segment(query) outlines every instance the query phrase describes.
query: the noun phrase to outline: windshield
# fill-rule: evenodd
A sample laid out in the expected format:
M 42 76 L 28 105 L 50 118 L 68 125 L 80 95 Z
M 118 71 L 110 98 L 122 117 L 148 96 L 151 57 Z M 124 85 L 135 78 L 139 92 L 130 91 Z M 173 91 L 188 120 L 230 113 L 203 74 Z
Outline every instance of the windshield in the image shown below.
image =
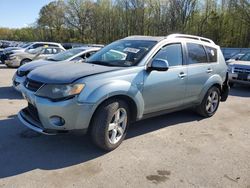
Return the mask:
M 47 60 L 56 61 L 63 61 L 68 59 L 84 51 L 84 49 L 69 49 L 71 50 L 64 51 L 55 55 L 51 56 L 52 57 L 47 58 Z
M 246 54 L 239 59 L 242 61 L 250 61 L 250 53 L 246 53 Z
M 237 54 L 233 56 L 229 59 L 234 59 L 242 57 L 244 54 Z
M 107 46 L 103 48 L 103 49 L 96 53 L 87 60 L 87 63 L 98 64 L 108 66 L 119 66 L 126 67 L 133 66 L 137 65 L 140 61 L 152 48 L 157 42 L 156 41 L 136 40 L 120 40 L 115 42 L 114 42 Z

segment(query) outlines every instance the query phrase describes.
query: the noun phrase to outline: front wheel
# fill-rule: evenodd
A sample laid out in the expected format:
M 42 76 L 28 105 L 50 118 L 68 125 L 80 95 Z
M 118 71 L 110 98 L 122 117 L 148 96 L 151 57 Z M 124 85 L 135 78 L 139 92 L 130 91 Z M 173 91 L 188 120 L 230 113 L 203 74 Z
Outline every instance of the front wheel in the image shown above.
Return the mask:
M 202 103 L 197 107 L 197 111 L 201 116 L 206 117 L 210 117 L 214 115 L 217 110 L 219 106 L 220 100 L 220 90 L 216 87 L 214 86 L 210 88 L 207 93 L 203 99 Z
M 109 151 L 113 150 L 119 146 L 124 139 L 125 138 L 129 123 L 130 119 L 130 115 L 129 108 L 126 102 L 125 102 L 121 100 L 111 100 L 104 102 L 97 110 L 93 118 L 91 126 L 91 131 L 90 131 L 93 142 L 99 147 L 104 150 Z

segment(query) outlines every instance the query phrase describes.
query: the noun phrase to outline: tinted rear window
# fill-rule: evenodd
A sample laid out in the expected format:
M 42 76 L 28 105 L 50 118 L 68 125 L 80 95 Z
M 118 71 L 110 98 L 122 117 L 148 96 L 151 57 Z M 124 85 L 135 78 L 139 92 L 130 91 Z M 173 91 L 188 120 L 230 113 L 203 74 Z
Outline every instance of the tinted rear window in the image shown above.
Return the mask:
M 188 60 L 188 64 L 207 63 L 208 62 L 206 53 L 202 45 L 193 43 L 187 43 L 188 56 L 189 56 Z
M 205 46 L 206 51 L 209 59 L 209 62 L 217 62 L 217 49 L 211 47 Z

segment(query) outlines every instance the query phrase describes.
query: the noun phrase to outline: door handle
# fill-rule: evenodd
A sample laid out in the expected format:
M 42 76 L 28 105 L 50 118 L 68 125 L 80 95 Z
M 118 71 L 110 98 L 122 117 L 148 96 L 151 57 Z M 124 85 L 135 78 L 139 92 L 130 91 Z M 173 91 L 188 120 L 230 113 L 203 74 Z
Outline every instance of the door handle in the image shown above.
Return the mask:
M 182 79 L 188 75 L 183 72 L 181 72 L 178 77 Z
M 206 72 L 209 73 L 213 72 L 214 71 L 210 68 L 208 68 Z

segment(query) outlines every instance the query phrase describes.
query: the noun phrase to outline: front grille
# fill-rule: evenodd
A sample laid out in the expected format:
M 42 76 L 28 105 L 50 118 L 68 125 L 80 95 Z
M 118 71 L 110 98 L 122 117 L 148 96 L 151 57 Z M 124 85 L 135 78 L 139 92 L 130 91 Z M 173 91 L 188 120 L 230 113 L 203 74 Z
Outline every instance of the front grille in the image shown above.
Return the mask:
M 235 73 L 245 73 L 250 74 L 250 68 L 241 68 L 235 67 L 234 70 Z
M 35 106 L 30 103 L 28 103 L 28 105 L 27 110 L 29 114 L 32 118 L 34 120 L 37 122 L 41 122 L 40 121 L 37 109 Z
M 24 86 L 28 89 L 35 92 L 41 87 L 42 87 L 43 83 L 35 81 L 32 80 L 27 78 L 24 83 Z
M 30 72 L 28 71 L 19 71 L 18 69 L 17 74 L 17 76 L 21 77 L 25 76 Z

